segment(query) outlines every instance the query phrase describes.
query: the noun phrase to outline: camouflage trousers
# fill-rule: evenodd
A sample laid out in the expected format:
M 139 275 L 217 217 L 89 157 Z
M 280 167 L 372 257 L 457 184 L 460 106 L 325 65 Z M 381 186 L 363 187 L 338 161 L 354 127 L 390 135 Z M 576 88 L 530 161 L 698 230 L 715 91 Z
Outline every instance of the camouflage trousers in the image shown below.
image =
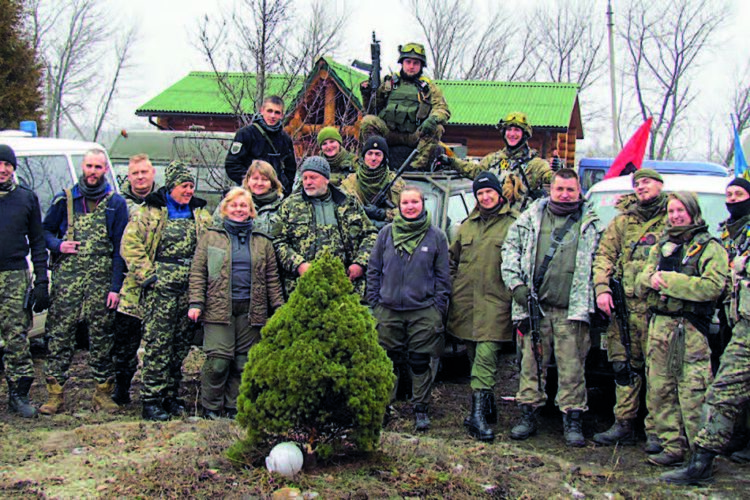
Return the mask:
M 721 358 L 720 366 L 715 379 L 707 393 L 702 416 L 702 427 L 695 440 L 695 444 L 718 453 L 722 453 L 732 437 L 735 424 L 742 415 L 743 408 L 747 406 L 750 401 L 750 321 L 743 316 L 733 329 L 732 338 Z
M 471 387 L 473 391 L 486 390 L 492 390 L 495 386 L 498 367 L 498 355 L 502 347 L 502 342 L 485 341 L 479 342 L 465 341 L 471 366 Z
M 166 398 L 174 398 L 178 396 L 180 383 L 182 379 L 182 363 L 188 354 L 194 330 L 193 324 L 186 315 L 189 307 L 187 292 L 181 288 L 157 281 L 156 286 L 145 294 L 143 334 L 145 342 L 143 361 L 141 399 L 142 403 L 157 403 Z
M 384 121 L 376 115 L 367 115 L 362 119 L 360 131 L 360 143 L 364 143 L 370 136 L 379 135 L 385 138 L 390 148 L 391 147 L 402 145 L 412 148 L 416 148 L 418 151 L 411 164 L 411 169 L 424 170 L 428 169 L 436 154 L 434 149 L 438 146 L 444 130 L 443 126 L 439 126 L 434 135 L 422 135 L 417 132 L 410 134 L 400 133 L 391 131 Z M 396 165 L 392 167 L 397 169 L 401 165 Z
M 659 438 L 666 453 L 686 453 L 690 444 L 694 442 L 700 426 L 701 411 L 707 390 L 711 382 L 710 351 L 706 337 L 685 318 L 653 314 L 649 325 L 647 359 L 647 407 L 653 419 L 655 433 Z
M 23 309 L 24 295 L 29 283 L 29 270 L 10 270 L 0 272 L 0 331 L 4 345 L 4 361 L 6 378 L 15 384 L 22 377 L 34 377 L 34 368 L 30 353 L 29 341 L 27 334 L 31 319 L 31 313 Z
M 79 322 L 87 323 L 89 338 L 89 362 L 93 378 L 97 384 L 103 384 L 114 375 L 111 353 L 113 344 L 112 322 L 114 313 L 105 305 L 110 288 L 111 268 L 111 258 L 104 257 L 107 264 L 98 269 L 94 262 L 89 269 L 66 268 L 55 270 L 52 275 L 51 303 L 46 320 L 46 335 L 49 341 L 45 372 L 46 376 L 53 376 L 61 385 L 68 379 L 67 373 L 74 354 L 76 330 Z
M 619 325 L 614 315 L 607 333 L 607 346 L 608 360 L 613 363 L 613 368 L 616 374 L 615 394 L 616 398 L 614 413 L 616 420 L 632 420 L 637 418 L 640 405 L 640 393 L 643 387 L 643 378 L 641 374 L 645 374 L 645 355 L 648 337 L 648 322 L 647 307 L 644 302 L 633 299 L 627 299 L 629 318 L 631 354 L 631 366 L 634 372 L 634 379 L 630 385 L 617 384 L 618 372 L 622 378 L 627 372 L 625 349 L 621 341 Z M 654 430 L 653 420 L 648 413 L 645 420 L 645 429 L 647 434 L 652 434 Z
M 115 373 L 118 375 L 122 374 L 131 378 L 137 370 L 138 361 L 137 356 L 137 352 L 140 346 L 142 338 L 142 323 L 141 319 L 130 315 L 117 312 L 113 323 L 114 341 L 112 352 Z
M 555 402 L 562 412 L 566 413 L 571 410 L 588 411 L 584 369 L 585 359 L 590 348 L 590 341 L 588 323 L 567 320 L 568 310 L 549 307 L 544 307 L 545 316 L 541 320 L 540 337 L 542 348 L 542 391 L 538 390 L 537 362 L 534 357 L 532 337 L 530 333 L 525 335 L 519 333 L 518 344 L 521 354 L 519 389 L 515 399 L 518 404 L 526 404 L 536 408 L 544 405 L 547 398 L 545 390 L 547 370 L 554 347 L 558 373 L 558 389 Z
M 393 311 L 378 304 L 373 312 L 376 319 L 379 343 L 386 351 L 394 366 L 394 370 L 397 377 L 392 396 L 394 401 L 398 388 L 400 371 L 407 368 L 412 382 L 412 403 L 424 405 L 429 404 L 432 385 L 436 372 L 437 365 L 444 346 L 444 329 L 441 315 L 435 307 L 411 311 Z

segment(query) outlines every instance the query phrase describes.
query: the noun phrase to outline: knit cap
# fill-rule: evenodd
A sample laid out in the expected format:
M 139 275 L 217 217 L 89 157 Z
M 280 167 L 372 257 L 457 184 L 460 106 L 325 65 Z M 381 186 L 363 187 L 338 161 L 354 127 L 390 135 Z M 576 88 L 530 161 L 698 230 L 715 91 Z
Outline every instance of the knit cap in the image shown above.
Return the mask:
M 663 183 L 663 179 L 661 175 L 655 170 L 650 168 L 642 168 L 637 170 L 633 175 L 633 183 L 639 179 L 645 178 L 649 178 Z
M 307 171 L 312 171 L 323 175 L 326 179 L 330 179 L 330 166 L 327 160 L 320 156 L 310 156 L 304 160 L 300 169 L 300 175 Z
M 727 187 L 734 186 L 738 186 L 745 190 L 750 196 L 750 181 L 747 180 L 742 177 L 736 177 L 729 183 Z
M 378 150 L 383 152 L 385 158 L 388 158 L 389 154 L 389 148 L 386 139 L 381 136 L 374 135 L 369 137 L 364 143 L 361 149 L 361 153 L 363 158 L 367 151 L 374 150 Z
M 479 189 L 490 188 L 496 191 L 502 198 L 503 194 L 502 187 L 497 177 L 492 172 L 486 171 L 481 173 L 474 179 L 472 187 L 475 198 Z
M 317 143 L 319 147 L 327 140 L 332 139 L 336 141 L 340 144 L 343 144 L 343 140 L 341 135 L 337 128 L 330 126 L 322 128 L 317 136 Z
M 8 145 L 0 144 L 0 161 L 5 161 L 11 164 L 15 170 L 17 166 L 17 161 L 16 156 L 12 148 Z
M 165 184 L 168 192 L 170 191 L 176 186 L 185 182 L 190 182 L 195 183 L 195 178 L 188 165 L 185 163 L 178 161 L 173 161 L 167 167 L 165 175 Z

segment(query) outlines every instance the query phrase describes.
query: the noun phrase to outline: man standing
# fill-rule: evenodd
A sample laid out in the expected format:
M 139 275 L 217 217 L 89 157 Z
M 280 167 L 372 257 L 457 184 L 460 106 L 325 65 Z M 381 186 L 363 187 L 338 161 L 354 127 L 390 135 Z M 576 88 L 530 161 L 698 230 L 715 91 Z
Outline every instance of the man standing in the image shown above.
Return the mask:
M 123 231 L 128 221 L 127 205 L 124 199 L 116 194 L 105 178 L 110 169 L 106 152 L 95 148 L 84 155 L 81 177 L 76 185 L 57 194 L 43 221 L 44 232 L 47 248 L 52 252 L 52 300 L 46 323 L 46 334 L 49 339 L 49 352 L 45 368 L 46 380 L 49 399 L 39 410 L 44 414 L 56 414 L 63 406 L 63 390 L 74 351 L 76 327 L 79 321 L 87 322 L 90 342 L 89 359 L 93 377 L 97 385 L 92 406 L 109 412 L 118 408 L 111 398 L 114 386 L 112 357 L 113 335 L 111 328 L 112 312 L 117 309 L 126 266 L 120 255 L 120 245 Z
M 360 142 L 364 143 L 371 135 L 384 136 L 390 147 L 403 146 L 417 149 L 418 153 L 414 158 L 411 165 L 414 169 L 427 169 L 444 131 L 444 126 L 450 118 L 450 111 L 441 90 L 422 74 L 427 64 L 424 46 L 416 43 L 410 43 L 399 47 L 399 62 L 401 66 L 400 74 L 388 75 L 376 91 L 376 115 L 366 115 L 361 122 Z M 364 103 L 369 103 L 373 91 L 369 87 L 369 81 L 364 81 L 360 87 Z
M 336 187 L 329 185 L 330 167 L 324 158 L 315 156 L 306 159 L 300 169 L 303 190 L 288 197 L 280 206 L 273 230 L 274 243 L 287 280 L 286 290 L 291 293 L 297 276 L 302 276 L 319 253 L 327 249 L 334 255 L 340 258 L 357 292 L 363 295 L 365 278 L 364 274 L 377 233 L 360 204 L 352 197 L 345 194 Z
M 620 212 L 611 222 L 602 236 L 594 261 L 593 278 L 598 308 L 613 320 L 607 336 L 607 352 L 615 374 L 615 387 L 616 403 L 614 409 L 615 422 L 609 430 L 594 435 L 593 439 L 598 445 L 635 444 L 634 422 L 639 410 L 640 393 L 645 375 L 645 357 L 648 328 L 648 314 L 646 302 L 635 297 L 634 290 L 636 277 L 643 269 L 651 248 L 655 246 L 666 225 L 666 196 L 662 193 L 663 181 L 659 173 L 651 169 L 639 169 L 633 176 L 633 188 L 636 194 L 623 197 L 617 206 Z M 613 277 L 621 284 L 629 318 L 615 318 L 611 284 Z M 647 436 L 646 453 L 655 454 L 663 451 L 654 433 L 652 417 L 648 416 L 645 423 Z M 630 333 L 630 367 L 618 326 L 619 321 L 627 321 Z
M 439 162 L 449 167 L 472 179 L 482 172 L 490 171 L 498 175 L 504 170 L 514 175 L 507 176 L 503 186 L 504 194 L 515 208 L 522 211 L 533 201 L 547 195 L 544 191 L 544 185 L 549 184 L 553 171 L 547 162 L 539 156 L 537 151 L 529 147 L 528 143 L 533 131 L 526 115 L 520 112 L 512 112 L 498 122 L 498 127 L 506 144 L 505 148 L 485 156 L 479 163 L 467 161 L 445 155 L 440 155 Z
M 125 405 L 131 402 L 129 392 L 132 379 L 137 369 L 137 353 L 142 337 L 142 313 L 140 306 L 141 288 L 135 281 L 131 273 L 125 277 L 120 296 L 120 300 L 113 324 L 114 334 L 114 344 L 112 352 L 115 374 L 115 386 L 112 398 L 118 405 Z M 127 204 L 130 219 L 137 209 L 144 204 L 146 197 L 157 189 L 154 181 L 155 175 L 155 169 L 146 153 L 130 157 L 128 169 L 128 177 L 121 187 L 122 195 Z
M 513 439 L 526 439 L 537 431 L 536 413 L 546 400 L 544 385 L 551 351 L 554 346 L 559 379 L 556 403 L 563 413 L 564 433 L 568 446 L 580 447 L 585 445 L 582 429 L 582 413 L 587 411 L 584 364 L 590 345 L 588 326 L 590 314 L 594 312 L 594 297 L 591 275 L 593 258 L 601 231 L 598 217 L 582 199 L 578 177 L 572 169 L 561 169 L 552 176 L 551 197 L 535 201 L 509 229 L 503 246 L 501 270 L 503 279 L 513 295 L 512 318 L 518 324 L 519 344 L 522 354 L 519 390 L 516 397 L 522 412 L 521 421 L 510 431 Z M 532 325 L 528 309 L 532 309 L 536 298 L 541 311 L 538 325 Z M 534 341 L 534 334 L 539 334 L 539 343 Z M 536 360 L 535 349 L 541 359 Z
M 9 390 L 9 409 L 23 417 L 30 418 L 37 416 L 37 409 L 29 403 L 29 391 L 34 379 L 34 370 L 27 333 L 31 318 L 31 311 L 25 300 L 30 278 L 26 257 L 30 250 L 35 276 L 32 299 L 34 312 L 40 312 L 49 306 L 47 266 L 47 255 L 41 223 L 40 205 L 37 196 L 30 190 L 17 184 L 14 178 L 17 161 L 14 151 L 8 145 L 0 145 L 0 210 L 3 215 L 0 219 L 0 233 L 3 237 L 0 247 L 0 295 L 3 299 L 0 309 L 0 331 L 4 345 L 5 372 Z
M 453 281 L 453 296 L 450 304 L 448 330 L 466 343 L 471 363 L 472 411 L 464 422 L 470 435 L 482 441 L 494 440 L 494 432 L 489 425 L 496 423 L 497 415 L 494 392 L 501 342 L 513 342 L 511 311 L 512 295 L 503 281 L 500 268 L 502 260 L 498 255 L 510 226 L 514 223 L 519 215 L 502 195 L 501 183 L 492 172 L 483 172 L 474 180 L 473 191 L 478 205 L 461 225 L 457 236 L 450 248 L 450 262 Z
M 228 177 L 238 185 L 242 185 L 243 180 L 248 169 L 253 160 L 259 159 L 270 163 L 274 168 L 280 181 L 284 187 L 285 195 L 290 195 L 296 172 L 296 163 L 292 139 L 283 129 L 284 102 L 279 96 L 271 96 L 264 99 L 259 113 L 254 116 L 251 124 L 238 130 L 225 161 L 225 169 Z

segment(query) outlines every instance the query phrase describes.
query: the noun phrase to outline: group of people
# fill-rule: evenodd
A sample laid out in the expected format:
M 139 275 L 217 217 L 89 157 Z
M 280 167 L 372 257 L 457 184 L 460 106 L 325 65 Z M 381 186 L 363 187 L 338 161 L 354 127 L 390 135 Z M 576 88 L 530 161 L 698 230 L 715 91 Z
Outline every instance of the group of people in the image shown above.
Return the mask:
M 154 185 L 154 168 L 146 155 L 132 156 L 120 196 L 106 179 L 110 169 L 105 151 L 91 150 L 84 156 L 78 183 L 58 195 L 42 220 L 36 195 L 15 182 L 16 157 L 9 147 L 0 145 L 0 229 L 6 237 L 0 245 L 0 285 L 6 298 L 1 316 L 10 409 L 25 417 L 37 416 L 28 396 L 34 375 L 26 333 L 32 313 L 49 307 L 46 331 L 49 352 L 44 369 L 48 400 L 38 411 L 49 416 L 61 411 L 79 322 L 88 326 L 94 407 L 110 412 L 129 402 L 139 345 L 144 344 L 141 397 L 143 418 L 161 421 L 187 412 L 179 394 L 182 364 L 201 322 L 206 360 L 201 373 L 200 409 L 205 418 L 234 417 L 243 366 L 267 319 L 281 306 L 319 253 L 327 250 L 340 259 L 350 280 L 375 317 L 379 339 L 398 376 L 409 374 L 416 430 L 429 430 L 430 394 L 447 330 L 466 343 L 471 362 L 472 405 L 464 424 L 469 434 L 482 441 L 493 441 L 497 412 L 494 391 L 502 342 L 516 341 L 520 357 L 519 420 L 509 433 L 512 439 L 525 440 L 538 431 L 537 412 L 546 402 L 546 371 L 554 359 L 560 377 L 555 402 L 563 414 L 564 436 L 568 446 L 585 446 L 582 414 L 588 410 L 584 366 L 590 346 L 589 328 L 596 315 L 613 320 L 605 340 L 616 378 L 615 423 L 592 438 L 597 445 L 633 444 L 641 389 L 647 388 L 646 452 L 654 465 L 689 464 L 664 476 L 664 480 L 687 483 L 710 480 L 712 458 L 724 451 L 750 392 L 748 385 L 750 182 L 737 178 L 727 186 L 728 218 L 720 241 L 711 237 L 693 193 L 664 194 L 661 174 L 647 168 L 632 174 L 634 194 L 621 198 L 618 215 L 606 228 L 582 197 L 578 175 L 569 168 L 552 169 L 528 144 L 533 131 L 524 113 L 510 113 L 497 124 L 507 147 L 475 163 L 437 154 L 437 145 L 450 113 L 439 89 L 421 75 L 426 63 L 424 47 L 411 43 L 400 48 L 401 73 L 387 77 L 373 96 L 376 114 L 363 118 L 359 153 L 348 152 L 337 128 L 325 127 L 317 136 L 321 155 L 306 158 L 297 169 L 292 142 L 281 126 L 285 103 L 277 96 L 266 98 L 252 124 L 239 130 L 226 158 L 227 175 L 236 183 L 212 215 L 195 195 L 195 179 L 189 166 L 175 161 L 167 167 L 164 186 Z M 444 233 L 432 223 L 421 188 L 396 178 L 388 163 L 390 144 L 417 148 L 416 168 L 426 168 L 431 158 L 471 179 L 476 205 L 450 245 Z M 725 306 L 734 331 L 715 379 L 712 374 L 706 333 L 716 306 Z M 624 297 L 630 336 L 624 343 L 614 313 L 617 297 Z M 26 258 L 30 253 L 35 278 L 32 283 Z M 49 290 L 47 251 L 53 284 Z M 297 175 L 302 187 L 292 187 Z

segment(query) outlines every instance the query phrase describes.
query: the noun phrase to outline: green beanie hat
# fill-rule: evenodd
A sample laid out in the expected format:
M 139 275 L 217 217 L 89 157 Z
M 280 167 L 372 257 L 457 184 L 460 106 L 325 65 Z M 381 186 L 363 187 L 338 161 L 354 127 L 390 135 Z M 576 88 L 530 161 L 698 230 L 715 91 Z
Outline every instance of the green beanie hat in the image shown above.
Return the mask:
M 172 189 L 176 186 L 185 182 L 190 182 L 195 183 L 195 178 L 188 165 L 185 163 L 178 161 L 174 161 L 168 165 L 165 175 L 165 184 L 168 192 L 173 190 Z
M 317 143 L 319 147 L 327 140 L 330 139 L 336 140 L 339 144 L 343 144 L 343 140 L 341 135 L 336 127 L 328 126 L 321 129 L 317 136 Z
M 633 176 L 633 183 L 639 179 L 645 178 L 649 178 L 663 183 L 663 179 L 661 175 L 655 170 L 650 168 L 643 168 L 636 170 Z

